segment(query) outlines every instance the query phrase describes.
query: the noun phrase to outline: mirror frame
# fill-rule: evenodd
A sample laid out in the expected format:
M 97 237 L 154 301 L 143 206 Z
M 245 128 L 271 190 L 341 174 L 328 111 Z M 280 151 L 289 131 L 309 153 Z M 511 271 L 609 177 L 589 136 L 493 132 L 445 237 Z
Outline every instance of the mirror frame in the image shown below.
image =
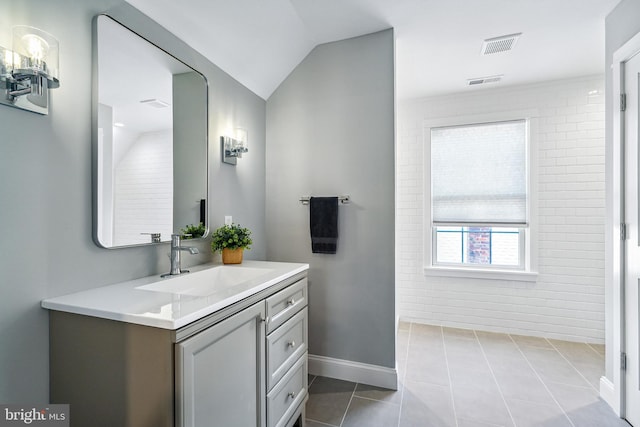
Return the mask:
M 171 240 L 115 246 L 104 246 L 99 239 L 98 208 L 99 208 L 98 191 L 98 130 L 99 86 L 98 57 L 98 18 L 102 16 L 112 20 L 135 35 L 195 72 L 203 78 L 206 90 L 205 97 L 205 140 L 206 170 L 204 218 L 205 234 L 201 237 L 189 240 L 201 240 L 207 238 L 210 232 L 209 221 L 209 182 L 210 178 L 209 151 L 209 83 L 207 77 L 193 66 L 179 58 L 122 22 L 107 13 L 100 13 L 92 18 L 92 58 L 91 64 L 92 70 L 91 108 L 92 180 L 92 237 L 94 242 L 98 247 L 108 249 L 120 249 L 134 247 L 152 246 L 166 244 L 170 244 Z

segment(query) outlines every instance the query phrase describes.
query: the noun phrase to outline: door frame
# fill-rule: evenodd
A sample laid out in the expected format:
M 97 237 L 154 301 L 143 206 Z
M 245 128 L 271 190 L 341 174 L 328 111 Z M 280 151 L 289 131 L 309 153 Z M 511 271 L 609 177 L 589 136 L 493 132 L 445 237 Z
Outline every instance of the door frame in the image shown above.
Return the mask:
M 612 380 L 602 376 L 600 383 L 600 395 L 614 410 L 623 419 L 625 415 L 625 374 L 621 369 L 621 359 L 620 354 L 625 351 L 625 291 L 624 287 L 625 265 L 625 241 L 621 239 L 621 224 L 625 221 L 624 217 L 625 201 L 624 197 L 625 191 L 624 179 L 625 173 L 624 163 L 625 149 L 625 116 L 620 110 L 620 94 L 624 93 L 624 82 L 625 62 L 640 52 L 640 33 L 638 33 L 613 53 L 612 72 L 612 83 L 613 119 L 612 126 L 613 134 L 612 143 L 613 147 L 612 172 L 613 195 L 611 232 L 613 237 L 612 248 L 612 269 L 611 273 L 612 293 L 612 320 L 613 324 L 612 349 L 606 353 L 613 358 L 613 365 Z

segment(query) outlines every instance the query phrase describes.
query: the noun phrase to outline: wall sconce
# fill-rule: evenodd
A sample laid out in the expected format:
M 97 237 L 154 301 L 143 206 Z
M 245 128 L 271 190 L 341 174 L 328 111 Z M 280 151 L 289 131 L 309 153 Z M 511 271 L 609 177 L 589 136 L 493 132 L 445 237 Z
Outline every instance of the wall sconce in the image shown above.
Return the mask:
M 235 128 L 234 137 L 225 136 L 221 136 L 222 156 L 222 162 L 235 165 L 237 164 L 237 158 L 242 158 L 242 154 L 248 152 L 248 134 L 246 130 L 242 128 Z
M 52 35 L 39 29 L 27 26 L 14 26 L 12 34 L 12 50 L 0 46 L 0 104 L 11 106 L 46 115 L 48 111 L 48 89 L 59 88 L 59 43 Z

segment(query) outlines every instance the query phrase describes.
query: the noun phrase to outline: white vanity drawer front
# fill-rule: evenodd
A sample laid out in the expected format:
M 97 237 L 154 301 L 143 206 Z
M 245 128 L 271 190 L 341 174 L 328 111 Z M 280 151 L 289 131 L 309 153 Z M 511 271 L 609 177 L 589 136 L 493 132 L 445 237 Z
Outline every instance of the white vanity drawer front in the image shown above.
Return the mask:
M 306 352 L 308 339 L 307 340 L 308 322 L 307 307 L 299 312 L 267 337 L 267 364 L 268 368 L 267 387 L 268 391 L 283 377 L 296 360 Z
M 267 314 L 269 321 L 267 328 L 267 334 L 273 331 L 285 322 L 292 316 L 307 305 L 307 279 L 305 278 L 267 298 Z
M 307 358 L 305 353 L 295 364 L 267 395 L 267 427 L 283 427 L 296 412 L 299 406 L 304 403 L 307 391 Z

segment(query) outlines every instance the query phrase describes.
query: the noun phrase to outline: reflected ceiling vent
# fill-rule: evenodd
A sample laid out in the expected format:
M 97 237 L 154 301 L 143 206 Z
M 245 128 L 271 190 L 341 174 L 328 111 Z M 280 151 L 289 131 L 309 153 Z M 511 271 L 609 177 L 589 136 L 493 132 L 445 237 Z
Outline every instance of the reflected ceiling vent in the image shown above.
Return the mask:
M 170 104 L 169 103 L 153 98 L 155 99 L 151 99 L 141 100 L 140 103 L 144 104 L 151 107 L 158 108 L 165 108 L 170 106 Z
M 508 35 L 487 39 L 483 41 L 481 52 L 482 55 L 488 55 L 512 50 L 522 33 L 517 33 L 515 34 Z
M 496 83 L 501 81 L 503 77 L 503 75 L 496 75 L 492 76 L 483 77 L 468 79 L 467 82 L 468 86 L 473 86 L 491 83 Z

